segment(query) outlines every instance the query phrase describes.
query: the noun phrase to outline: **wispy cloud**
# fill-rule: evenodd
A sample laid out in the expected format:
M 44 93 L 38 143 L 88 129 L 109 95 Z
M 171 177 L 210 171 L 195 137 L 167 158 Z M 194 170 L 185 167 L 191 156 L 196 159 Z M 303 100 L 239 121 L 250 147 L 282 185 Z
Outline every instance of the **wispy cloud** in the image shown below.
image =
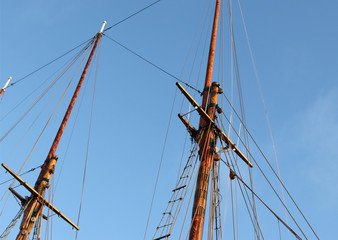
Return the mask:
M 338 162 L 338 86 L 329 91 L 318 94 L 311 105 L 299 112 L 295 117 L 290 119 L 288 126 L 292 125 L 292 131 L 291 136 L 292 142 L 288 147 L 299 159 L 302 163 L 299 166 L 301 177 L 312 187 L 318 192 L 318 201 L 324 201 L 327 203 L 323 207 L 335 204 L 338 197 L 338 188 L 336 185 Z

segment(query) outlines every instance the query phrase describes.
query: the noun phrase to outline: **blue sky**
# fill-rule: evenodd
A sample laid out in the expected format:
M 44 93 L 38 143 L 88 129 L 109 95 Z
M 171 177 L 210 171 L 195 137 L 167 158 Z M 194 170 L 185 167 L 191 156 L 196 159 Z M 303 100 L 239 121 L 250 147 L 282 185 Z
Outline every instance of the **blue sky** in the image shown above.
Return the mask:
M 338 114 L 336 104 L 338 100 L 337 65 L 338 50 L 337 13 L 338 3 L 334 1 L 252 1 L 242 0 L 241 4 L 274 136 L 282 179 L 321 239 L 332 239 L 338 235 L 336 219 L 338 191 L 336 186 Z M 176 87 L 175 80 L 112 42 L 104 36 L 101 45 L 94 114 L 83 204 L 80 225 L 79 239 L 143 239 L 144 232 Z M 15 81 L 95 35 L 105 19 L 108 27 L 153 2 L 132 0 L 118 1 L 65 1 L 52 2 L 38 1 L 2 2 L 0 10 L 0 85 L 4 84 L 9 75 Z M 196 45 L 196 41 L 185 66 L 185 62 L 202 14 L 207 8 L 209 0 L 163 1 L 105 33 L 174 75 L 188 82 Z M 53 203 L 71 219 L 76 221 L 79 205 L 86 147 L 94 70 L 91 70 L 89 86 L 79 97 L 85 96 L 68 153 L 66 150 L 72 127 L 66 128 L 65 137 L 57 152 L 61 162 L 66 156 Z M 247 120 L 247 127 L 275 167 L 274 155 L 262 105 L 238 8 L 237 1 L 233 1 L 233 19 L 242 88 Z M 178 94 L 176 100 L 153 209 L 148 230 L 147 239 L 151 237 L 174 187 L 186 132 L 176 115 L 188 111 L 188 105 L 185 101 L 181 111 L 182 95 Z M 48 114 L 42 116 L 31 133 L 7 161 L 8 156 L 25 129 L 43 107 L 41 103 L 0 145 L 1 161 L 17 171 L 28 154 Z M 8 89 L 0 105 L 0 119 L 66 61 L 67 57 Z M 62 115 L 62 108 L 27 163 L 26 170 L 37 166 L 43 162 Z M 53 221 L 53 239 L 74 239 L 74 233 L 68 225 L 56 217 Z M 15 111 L 1 122 L 0 138 L 35 99 L 31 97 Z M 230 59 L 229 22 L 225 20 L 225 82 L 224 91 L 229 94 Z M 258 194 L 275 206 L 280 216 L 285 214 L 272 198 L 256 169 L 254 171 Z M 10 196 L 8 206 L 0 222 L 1 231 L 18 210 L 18 205 Z M 223 212 L 227 209 L 226 229 L 232 232 L 229 199 L 227 208 L 223 198 Z M 37 172 L 25 176 L 26 181 L 33 185 Z M 10 177 L 0 169 L 0 183 Z M 199 69 L 194 67 L 192 83 L 196 82 Z M 216 62 L 214 78 L 217 81 L 219 66 Z M 266 237 L 274 232 L 266 225 Z M 224 177 L 224 193 L 225 197 L 228 178 Z M 70 120 L 70 126 L 74 126 L 75 114 Z M 207 35 L 204 31 L 202 38 L 202 46 Z M 203 76 L 205 69 L 205 63 L 200 69 Z M 0 189 L 2 195 L 6 188 L 3 184 Z M 19 192 L 25 195 L 24 189 L 18 188 Z M 201 102 L 200 96 L 196 95 L 196 101 Z M 57 86 L 64 87 L 66 81 Z M 61 167 L 57 166 L 57 176 Z M 225 177 L 227 172 L 223 165 Z

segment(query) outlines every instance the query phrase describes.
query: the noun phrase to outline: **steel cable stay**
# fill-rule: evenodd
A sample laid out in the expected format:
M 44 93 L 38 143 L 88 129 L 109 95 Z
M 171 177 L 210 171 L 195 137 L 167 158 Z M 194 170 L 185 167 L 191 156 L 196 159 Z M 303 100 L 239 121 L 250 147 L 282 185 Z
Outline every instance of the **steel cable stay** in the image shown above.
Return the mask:
M 11 186 L 10 184 L 10 188 L 15 189 L 15 188 L 20 186 L 22 185 L 18 185 L 14 187 L 13 188 L 13 184 L 14 184 L 16 180 L 11 179 L 3 183 L 6 183 L 10 181 L 12 181 Z M 25 174 L 33 171 L 41 167 L 40 165 L 39 167 L 33 168 L 32 169 L 27 171 L 27 172 L 20 174 L 18 175 L 20 176 L 25 175 Z M 1 202 L 8 191 L 8 189 L 7 189 L 4 194 L 0 201 Z M 5 202 L 5 204 L 3 208 L 4 208 L 5 208 L 8 198 L 7 196 L 6 204 Z M 26 162 L 28 159 L 27 157 Z M 8 196 L 10 195 L 10 192 L 9 194 Z M 3 211 L 5 209 L 1 210 Z M 1 213 L 0 215 L 1 217 Z
M 252 51 L 248 36 L 248 35 L 245 23 L 242 9 L 240 4 L 240 0 L 238 0 L 239 9 L 242 20 L 245 33 L 249 49 L 257 83 L 259 88 L 261 98 L 265 112 L 271 139 L 276 160 L 278 175 L 273 168 L 270 163 L 264 155 L 253 138 L 250 133 L 246 128 L 245 119 L 242 114 L 242 119 L 239 115 L 234 109 L 231 103 L 228 98 L 224 95 L 229 103 L 233 111 L 234 110 L 238 118 L 241 122 L 246 131 L 244 131 L 245 135 L 247 132 L 248 134 L 261 153 L 281 185 L 282 191 L 283 201 L 284 203 L 284 193 L 283 189 L 285 190 L 292 201 L 295 205 L 298 210 L 317 239 L 320 239 L 316 233 L 311 225 L 303 213 L 286 188 L 281 179 L 278 166 L 277 154 L 276 153 L 274 141 L 271 129 L 271 125 L 269 119 L 267 115 L 267 110 L 265 104 L 259 79 Z M 235 72 L 238 80 L 239 92 L 240 95 L 240 83 L 239 78 L 238 63 L 236 51 L 236 47 L 235 43 L 231 18 L 231 0 L 227 0 L 228 4 L 229 16 L 231 23 L 230 22 L 231 33 L 231 37 L 233 44 L 232 48 L 235 66 Z M 243 112 L 241 106 L 241 112 L 245 113 Z M 246 143 L 245 146 L 249 146 Z M 246 137 L 245 140 L 246 142 Z
M 88 160 L 90 143 L 92 127 L 93 117 L 94 105 L 96 90 L 97 83 L 98 69 L 100 52 L 101 46 L 101 42 L 99 42 L 98 47 L 97 53 L 95 75 L 93 91 L 92 96 L 92 100 L 90 114 L 89 123 L 88 134 L 86 151 L 84 167 L 82 184 L 81 195 L 79 206 L 78 216 L 77 221 L 77 226 L 79 226 L 80 222 L 81 213 L 82 207 L 85 184 L 87 169 Z M 77 239 L 78 235 L 78 231 L 76 231 L 75 236 L 75 240 Z
M 74 79 L 77 72 L 82 64 L 83 60 L 84 62 L 85 57 L 84 57 L 79 66 L 74 74 L 72 78 L 68 84 L 61 97 L 59 101 L 54 109 L 53 113 L 50 116 L 48 120 L 40 134 L 34 145 L 25 161 L 21 167 L 18 173 L 19 174 L 20 174 L 27 162 L 36 146 L 45 130 L 49 124 L 49 123 L 54 115 L 60 104 L 70 86 L 73 80 Z M 12 181 L 11 186 L 14 184 L 15 180 Z
M 273 149 L 275 157 L 278 175 L 280 179 L 281 177 L 279 167 L 278 159 L 276 150 L 275 143 L 269 118 L 267 109 L 264 98 L 262 89 L 255 62 L 251 45 L 249 39 L 248 32 L 246 26 L 245 19 L 244 21 L 244 16 L 240 2 L 240 0 L 237 0 L 240 13 L 246 38 L 251 60 L 255 75 L 256 80 L 260 95 L 265 114 L 265 116 L 267 123 L 269 131 Z M 285 203 L 285 199 L 283 187 L 281 184 L 281 188 L 283 199 Z M 318 239 L 318 237 L 313 228 L 309 225 L 311 229 L 316 236 Z M 286 217 L 286 221 L 288 224 L 287 213 L 285 213 Z
M 264 240 L 264 237 L 258 221 L 259 220 L 256 220 L 255 216 L 254 216 L 256 212 L 255 213 L 254 207 L 251 201 L 246 189 L 244 189 L 246 194 L 244 196 L 243 190 L 240 188 L 243 198 L 245 204 L 252 224 L 257 237 L 258 239 L 260 235 Z M 233 152 L 230 154 L 228 150 L 226 155 L 225 153 L 225 156 L 228 162 L 230 162 L 230 163 L 227 164 L 231 165 L 235 170 L 235 166 L 233 162 L 234 162 L 235 162 L 238 170 L 241 177 L 241 174 L 238 167 L 237 162 L 236 160 L 234 161 L 231 160 L 231 159 L 235 159 Z M 252 215 L 250 211 L 250 210 L 251 208 L 252 213 Z M 250 208 L 249 207 L 250 205 Z
M 302 233 L 305 238 L 307 239 L 304 233 L 298 224 L 289 210 L 275 189 L 258 163 L 255 158 L 244 144 L 243 140 L 240 138 L 239 138 L 241 142 L 245 148 L 248 152 L 249 155 L 256 165 L 271 188 L 283 206 L 287 211 L 290 216 L 293 220 L 299 229 Z M 238 134 L 232 125 L 231 126 L 238 137 Z M 227 118 L 226 116 L 225 116 L 224 114 L 225 118 Z M 227 120 L 229 122 L 228 118 Z M 251 135 L 250 136 L 251 138 Z
M 253 225 L 255 230 L 255 228 L 256 228 L 253 220 L 249 210 L 247 202 L 246 203 L 246 199 L 247 197 L 247 201 L 248 199 L 251 208 L 253 212 L 254 215 L 255 213 L 253 207 L 247 192 L 246 191 L 246 188 L 244 188 L 246 194 L 246 198 L 243 192 L 242 187 L 239 185 L 241 192 L 247 208 L 249 214 Z M 235 166 L 231 160 L 232 159 L 229 155 L 229 157 L 226 156 L 227 159 L 230 159 L 231 164 L 233 169 L 235 169 Z M 258 222 L 257 221 L 257 226 L 262 237 L 264 240 L 263 234 L 261 230 Z M 227 164 L 230 166 L 229 160 L 227 160 Z M 239 172 L 239 166 L 238 168 L 237 162 L 236 165 Z M 239 173 L 239 177 L 242 178 L 240 172 Z M 223 159 L 222 161 L 224 161 Z M 237 177 L 237 174 L 236 175 Z M 257 235 L 257 232 L 256 233 Z
M 197 56 L 198 50 L 201 44 L 201 41 L 205 26 L 206 21 L 202 20 L 208 15 L 204 13 L 209 12 L 211 4 L 206 4 L 208 3 L 205 4 L 209 6 L 208 7 L 204 7 L 204 10 L 202 14 L 198 25 L 201 26 L 202 21 L 203 25 L 202 29 L 197 45 L 197 49 L 195 52 L 194 59 L 193 57 L 193 62 L 189 75 L 187 83 L 190 84 L 191 79 L 193 70 Z M 182 68 L 181 73 L 179 78 L 183 78 L 182 77 L 183 74 L 193 47 L 195 41 L 197 37 L 198 31 L 199 28 L 197 28 L 186 57 L 184 64 Z M 183 156 L 185 152 L 186 141 L 187 141 L 188 136 L 188 132 L 186 132 L 184 144 L 181 159 L 179 166 L 179 168 L 177 178 L 178 180 L 183 160 Z M 200 79 L 201 68 L 202 64 L 202 60 L 201 58 L 201 63 L 199 68 L 199 72 L 197 80 L 195 87 L 197 89 L 198 84 Z M 191 113 L 196 110 L 194 109 L 190 111 L 191 107 L 191 104 L 189 104 L 189 112 L 185 114 L 181 115 L 184 116 L 188 115 L 188 119 L 187 117 L 188 123 L 190 120 L 190 113 Z M 180 112 L 182 112 L 183 106 L 185 99 L 183 98 L 181 103 Z M 193 95 L 195 98 L 196 92 L 196 91 L 195 90 Z
M 177 94 L 177 90 L 176 88 L 173 101 L 169 117 L 169 119 L 163 146 L 161 156 L 159 165 L 158 169 L 154 186 L 154 189 L 150 206 L 149 212 L 145 229 L 144 238 L 144 240 L 146 239 L 147 232 L 152 210 L 153 205 L 157 189 L 157 186 L 161 170 L 162 165 L 168 137 L 172 119 L 174 109 L 176 101 Z
M 29 125 L 28 129 L 24 135 L 16 145 L 12 151 L 6 159 L 5 162 L 7 162 L 7 161 L 12 154 L 14 152 L 25 136 L 36 121 L 47 106 L 48 106 L 49 102 L 48 100 L 47 102 L 38 115 L 34 120 L 30 126 Z M 23 175 L 21 172 L 26 164 L 36 146 L 39 141 L 39 140 L 43 133 L 56 110 L 58 108 L 56 107 L 53 114 L 52 115 L 49 119 L 45 127 L 40 134 L 40 135 L 38 138 L 38 139 L 30 152 L 28 156 L 21 167 L 18 173 L 19 175 Z M 8 180 L 11 181 L 10 188 L 14 189 L 15 188 L 19 186 L 13 187 L 16 180 L 14 179 Z M 1 203 L 3 199 L 4 199 L 4 197 L 8 192 L 9 188 L 8 187 L 0 200 Z M 1 212 L 0 215 L 1 216 L 4 209 L 7 203 L 7 202 L 9 195 L 8 196 Z M 59 102 L 60 103 L 68 88 L 73 79 L 72 79 L 64 93 Z M 54 96 L 56 92 L 58 92 L 61 86 L 59 86 L 58 90 L 53 94 Z M 52 99 L 53 96 L 52 95 L 50 99 Z M 31 171 L 30 169 L 28 172 Z M 75 73 L 74 76 L 76 75 Z
M 246 194 L 246 196 L 253 214 L 254 219 L 252 217 L 248 207 L 248 205 L 245 198 L 244 199 L 246 205 L 255 231 L 257 237 L 259 240 L 259 237 L 261 235 L 264 240 L 264 238 L 259 224 L 257 215 L 256 208 L 253 202 L 251 202 L 249 195 L 246 189 L 244 189 Z M 236 157 L 233 151 L 226 151 L 225 157 L 226 156 L 227 158 L 227 154 L 233 168 L 235 169 L 237 168 L 239 175 L 242 177 L 239 166 L 238 167 L 237 160 L 237 154 Z M 222 141 L 221 143 L 222 149 L 226 149 L 226 146 L 225 148 Z M 244 194 L 242 192 L 243 196 L 244 198 Z M 259 236 L 258 232 L 261 234 Z M 233 159 L 234 159 L 234 161 L 230 160 Z M 250 180 L 251 182 L 251 178 L 250 176 Z M 234 163 L 235 161 L 235 165 Z
M 44 65 L 40 67 L 28 74 L 24 76 L 12 83 L 6 88 L 8 88 L 18 83 L 32 75 L 46 67 L 53 63 L 72 52 L 83 45 L 91 41 L 94 42 L 95 38 L 95 36 L 85 41 L 68 51 L 56 58 Z M 131 18 L 142 12 L 147 9 L 160 2 L 162 0 L 158 0 L 154 2 L 136 12 L 121 20 L 105 29 L 104 32 L 105 32 Z
M 67 61 L 58 69 L 48 77 L 37 87 L 29 93 L 17 104 L 3 116 L 0 120 L 1 121 L 3 121 L 5 119 L 15 110 L 31 96 L 45 84 L 49 80 L 57 73 L 62 69 L 63 69 L 68 65 L 74 63 L 74 60 L 78 59 L 84 52 L 88 47 L 86 46 L 83 48 L 77 53 L 73 56 Z M 88 44 L 90 44 L 89 42 Z
M 189 76 L 188 79 L 187 84 L 191 84 L 190 83 L 197 58 L 198 53 L 200 48 L 203 35 L 204 32 L 209 32 L 210 30 L 210 19 L 209 22 L 208 28 L 206 31 L 207 16 L 212 12 L 211 9 L 212 1 L 209 1 L 209 5 L 207 0 L 205 6 L 198 25 L 201 26 L 202 21 L 203 22 L 203 26 L 201 28 L 202 29 L 200 35 L 195 52 L 192 65 L 190 68 Z M 201 93 L 200 91 L 196 91 L 197 88 L 199 84 L 199 82 L 201 78 L 201 74 L 203 63 L 203 57 L 202 57 L 199 65 L 196 83 L 194 87 L 195 89 L 194 88 L 193 98 L 195 98 L 196 94 L 197 93 Z M 194 36 L 184 63 L 184 65 L 179 78 L 181 79 L 189 57 L 191 53 L 192 49 L 193 46 L 198 33 L 197 29 Z M 189 104 L 189 108 L 188 106 L 189 112 L 187 113 L 182 115 L 183 117 L 187 115 L 188 115 L 187 120 L 189 124 L 190 120 L 190 113 L 194 112 L 196 109 L 191 110 L 191 104 Z M 204 41 L 203 50 L 201 56 L 205 56 L 205 54 L 207 46 L 207 42 L 208 38 L 206 37 Z M 180 111 L 181 113 L 183 108 L 184 102 L 187 100 L 183 97 L 181 105 Z M 178 175 L 179 174 L 182 163 L 182 162 L 183 157 L 180 163 Z M 186 132 L 185 140 L 185 142 L 188 136 L 188 132 Z M 184 148 L 182 149 L 185 149 L 185 144 L 184 142 Z M 182 154 L 182 158 L 183 156 L 183 155 L 184 151 Z M 196 28 L 200 29 L 200 27 Z
M 283 205 L 287 210 L 292 218 L 293 218 L 293 217 L 290 212 L 289 212 L 287 208 L 283 202 L 280 198 L 279 196 L 271 184 L 268 180 L 265 175 L 262 171 L 262 170 L 257 163 L 254 158 L 251 154 L 252 153 L 248 152 L 250 156 L 254 159 L 255 162 L 258 166 L 263 175 L 270 185 L 270 186 L 274 191 L 276 195 L 279 199 Z M 239 134 L 234 130 L 237 135 Z M 244 144 L 242 140 L 241 139 L 242 144 Z M 302 231 L 299 226 L 298 226 L 300 230 L 301 231 Z M 227 118 L 228 122 L 230 121 Z M 298 223 L 296 222 L 295 222 L 296 224 Z M 293 220 L 295 221 L 294 218 Z M 304 234 L 303 231 L 302 233 Z M 233 129 L 233 126 L 232 127 Z
M 141 9 L 134 13 L 128 16 L 112 25 L 106 28 L 103 32 L 105 32 L 118 25 L 131 18 L 144 11 L 153 6 L 161 1 L 162 0 L 158 0 L 154 2 Z
M 37 115 L 21 138 L 13 148 L 12 150 L 7 157 L 4 162 L 5 163 L 7 162 L 14 153 L 21 143 L 25 137 L 31 129 L 33 126 L 37 121 L 45 110 L 50 104 L 51 100 L 53 100 L 56 94 L 57 93 L 59 92 L 62 86 L 60 85 L 54 93 L 50 95 L 48 102 L 47 100 L 45 104 L 41 109 L 41 110 Z
M 67 157 L 67 155 L 71 141 L 74 131 L 76 125 L 80 110 L 83 104 L 83 100 L 86 93 L 87 88 L 91 73 L 91 67 L 88 73 L 87 81 L 85 81 L 84 91 L 83 91 L 77 111 L 75 119 L 72 127 L 71 128 L 71 133 L 68 139 L 68 141 L 66 149 L 64 154 L 63 154 L 61 166 L 60 168 L 58 177 L 56 182 L 56 184 L 54 180 L 54 176 L 53 174 L 52 186 L 51 190 L 53 190 L 52 195 L 52 200 L 55 195 L 60 177 L 63 169 L 64 163 Z M 50 214 L 48 213 L 46 218 L 51 220 L 50 225 L 51 223 L 51 227 L 47 229 L 47 234 L 49 237 L 49 233 L 52 237 L 52 217 L 58 214 L 53 213 L 55 214 Z M 37 228 L 41 229 L 41 219 L 39 225 L 34 226 L 36 227 L 37 233 L 33 232 L 36 234 L 41 231 Z M 33 239 L 37 236 L 33 234 Z M 96 53 L 94 56 L 95 57 Z
M 11 173 L 16 179 L 30 191 L 32 195 L 29 199 L 33 201 L 28 206 L 29 211 L 38 212 L 34 219 L 30 216 L 30 212 L 25 211 L 20 229 L 23 231 L 27 229 L 27 232 L 23 232 L 17 236 L 20 237 L 24 234 L 30 234 L 30 231 L 33 230 L 35 223 L 35 218 L 42 213 L 44 205 L 48 207 L 48 211 L 51 210 L 54 212 L 77 229 L 80 229 L 66 217 L 57 209 L 53 206 L 54 198 L 54 167 L 55 159 L 54 154 L 68 119 L 69 119 L 70 113 L 74 105 L 84 78 L 89 66 L 97 45 L 99 41 L 104 24 L 103 25 L 99 34 L 98 32 L 94 47 L 88 50 L 87 54 L 91 52 L 90 56 L 82 73 L 71 100 L 66 113 L 64 116 L 58 132 L 54 140 L 46 161 L 44 163 L 44 167 L 39 176 L 39 180 L 43 175 L 43 179 L 51 180 L 52 186 L 49 191 L 49 195 L 48 200 L 44 198 L 45 189 L 41 190 L 40 185 L 37 185 L 33 188 L 31 187 L 6 166 L 3 165 L 5 169 Z M 23 168 L 48 125 L 66 94 L 72 83 L 86 56 L 82 60 L 74 74 L 56 105 L 44 128 L 41 133 L 23 165 L 22 166 L 19 172 L 21 172 Z M 53 218 L 50 218 L 46 225 L 45 237 L 48 239 L 53 237 Z M 39 232 L 39 227 L 37 227 L 35 233 Z M 52 163 L 49 163 L 51 159 L 54 159 Z M 42 187 L 50 188 L 47 186 L 42 185 Z M 54 158 L 49 158 L 50 154 Z M 45 167 L 47 164 L 47 173 Z M 32 237 L 35 238 L 36 234 Z M 50 230 L 48 229 L 50 224 Z
M 0 213 L 0 217 L 1 217 L 5 208 L 10 195 L 9 191 L 7 190 L 3 195 L 0 201 L 1 202 L 3 200 L 7 193 L 8 193 L 8 194 L 3 207 L 2 208 L 1 212 Z
M 85 95 L 86 95 L 86 91 L 90 77 L 93 64 L 89 70 L 87 80 L 85 83 L 85 87 L 81 97 L 80 103 L 77 112 L 72 129 L 71 130 L 71 135 L 68 142 L 66 151 L 64 155 L 63 160 L 58 179 L 54 187 L 54 175 L 52 176 L 53 178 L 52 183 L 53 185 L 50 191 L 51 191 L 51 202 L 53 202 L 58 182 L 59 179 L 63 168 L 63 164 L 68 152 L 69 147 L 74 130 L 79 114 L 81 108 L 83 104 L 83 100 Z M 93 91 L 93 95 L 91 111 L 89 128 L 89 132 L 87 146 L 87 151 L 85 161 L 85 165 L 87 165 L 88 157 L 88 153 L 90 136 L 90 132 L 92 120 L 95 94 L 96 85 L 97 79 L 98 57 L 95 58 L 96 55 L 99 55 L 100 49 L 100 41 L 98 45 L 98 50 L 93 57 L 97 60 L 97 64 L 95 74 L 95 79 Z M 50 228 L 48 228 L 47 234 L 50 234 L 52 240 L 53 230 L 53 217 L 57 214 L 53 214 L 49 215 L 48 219 L 50 219 Z M 84 181 L 86 173 L 86 166 L 84 172 L 84 177 L 82 185 L 82 191 L 80 203 L 80 207 L 79 209 L 77 227 L 79 223 L 81 208 L 83 196 L 84 186 Z M 76 236 L 77 238 L 77 233 Z
M 42 165 L 35 167 L 25 172 L 20 174 L 19 176 L 21 176 L 26 175 L 26 174 L 34 171 L 42 166 Z M 0 186 L 4 184 L 13 180 L 15 178 L 10 178 L 12 179 L 9 179 L 1 183 L 0 182 Z M 1 203 L 1 199 L 0 201 Z
M 246 188 L 255 195 L 255 196 L 279 221 L 280 222 L 298 239 L 301 240 L 300 236 L 287 224 L 266 204 L 252 189 L 248 186 L 240 176 L 238 176 L 236 172 L 231 168 L 230 164 L 222 159 L 220 160 L 228 167 L 230 172 L 232 172 L 237 180 L 238 184 L 242 183 L 245 188 Z M 306 236 L 305 238 L 307 239 Z
M 193 55 L 192 65 L 190 68 L 188 79 L 186 83 L 190 85 L 190 83 L 197 58 L 199 51 L 201 45 L 202 37 L 208 34 L 203 34 L 204 32 L 208 33 L 210 30 L 210 18 L 209 21 L 208 27 L 206 26 L 208 14 L 209 16 L 212 11 L 211 8 L 211 2 L 210 0 L 208 5 L 206 0 L 206 3 L 207 7 L 205 6 L 199 22 L 198 27 L 196 31 L 189 49 L 179 78 L 181 79 L 185 68 L 192 50 L 192 48 L 197 37 L 197 35 L 199 31 L 197 30 L 201 29 L 200 35 L 197 44 L 194 56 Z M 198 70 L 198 76 L 195 85 L 195 89 L 199 89 L 198 88 L 199 81 L 201 77 L 201 72 L 203 63 L 203 59 L 205 56 L 205 51 L 207 47 L 207 42 L 208 38 L 206 37 L 205 36 L 203 47 L 202 58 L 201 58 Z M 183 107 L 183 103 L 187 100 L 183 97 L 180 112 L 182 112 Z M 195 91 L 193 95 L 194 98 L 195 96 L 197 91 Z M 200 27 L 202 23 L 203 21 L 203 23 L 202 27 Z
M 59 75 L 43 92 L 34 102 L 21 116 L 12 126 L 0 139 L 0 142 L 4 140 L 7 136 L 22 120 L 36 105 L 46 94 L 55 84 L 70 68 L 76 61 L 77 60 L 79 59 L 80 55 L 79 55 L 69 64 L 68 65 Z M 86 55 L 85 55 L 81 62 L 81 64 L 86 56 Z M 74 74 L 73 79 L 75 76 Z M 80 63 L 80 65 L 79 68 L 81 65 Z M 87 53 L 88 55 L 88 52 Z
M 238 60 L 237 55 L 236 45 L 234 33 L 233 29 L 232 14 L 232 2 L 231 0 L 227 0 L 227 5 L 228 7 L 230 27 L 231 37 L 231 45 L 233 61 L 235 69 L 235 74 L 237 82 L 238 94 L 240 107 L 241 115 L 241 122 L 243 122 L 243 125 L 246 125 L 246 120 L 244 108 L 244 100 L 242 96 L 242 90 L 239 72 Z M 244 129 L 244 132 L 243 130 L 245 146 L 247 147 L 247 154 L 248 156 L 249 143 L 247 133 Z M 252 199 L 254 210 L 254 214 L 256 223 L 258 222 L 255 204 L 255 200 L 253 195 L 252 194 Z M 252 176 L 250 168 L 249 171 L 251 188 L 253 189 L 253 181 Z M 259 236 L 258 239 L 259 240 Z
M 31 155 L 39 141 L 46 128 L 49 124 L 50 121 L 54 115 L 67 91 L 73 80 L 76 74 L 76 73 L 82 64 L 81 65 L 82 61 L 80 64 L 80 65 L 75 73 L 73 77 L 64 91 L 63 94 L 60 99 L 52 114 L 51 115 L 48 120 L 41 132 L 33 147 L 30 152 L 28 156 L 22 165 L 18 173 L 19 174 L 21 173 L 23 169 Z M 9 187 L 11 187 L 13 186 L 16 180 L 13 180 Z M 4 193 L 6 194 L 8 190 Z
M 90 78 L 92 68 L 92 64 L 87 74 L 87 76 L 84 82 L 85 86 L 84 87 L 83 93 L 82 94 L 80 93 L 82 92 L 78 93 L 82 95 L 81 97 L 79 105 L 76 113 L 75 116 L 74 122 L 71 128 L 71 132 L 69 137 L 66 149 L 63 155 L 60 169 L 59 174 L 56 181 L 54 192 L 55 193 L 63 170 L 64 164 L 67 159 L 68 155 L 68 153 L 74 132 L 78 119 L 83 103 L 85 95 L 86 95 L 88 83 Z M 97 52 L 96 51 L 93 58 L 96 59 L 95 57 Z M 99 42 L 98 46 L 100 46 L 100 43 L 102 42 Z
M 247 191 L 247 189 L 243 189 L 245 190 L 245 196 L 241 187 L 240 186 L 240 190 L 242 194 L 246 207 L 250 216 L 250 219 L 253 225 L 253 227 L 257 237 L 257 239 L 260 239 L 260 235 L 261 236 L 263 240 L 264 240 L 263 232 L 262 232 L 257 216 L 256 206 L 254 204 L 253 200 L 250 200 L 249 194 Z M 237 169 L 240 175 L 240 171 L 236 159 L 234 162 L 235 162 Z M 230 156 L 229 158 L 232 163 L 233 164 L 233 161 L 231 161 L 232 158 Z M 252 214 L 253 215 L 251 215 L 250 211 L 251 208 Z M 233 152 L 232 155 L 234 155 Z M 250 209 L 249 208 L 250 205 Z
M 277 179 L 281 184 L 289 197 L 298 210 L 301 214 L 303 218 L 311 229 L 311 230 L 314 234 L 318 240 L 320 239 L 314 231 L 312 227 L 302 211 L 301 210 L 296 202 L 293 198 L 288 190 L 276 172 L 276 170 L 274 169 L 269 161 L 259 146 L 250 132 L 245 125 L 241 122 L 246 131 L 256 147 L 271 170 Z M 232 109 L 239 120 L 240 122 L 241 120 L 238 114 L 234 108 L 229 100 L 223 92 L 223 95 L 229 104 L 231 108 Z M 255 163 L 258 165 L 256 161 L 249 151 L 249 156 L 253 158 Z M 228 118 L 227 118 L 225 114 L 223 114 L 223 115 L 229 123 L 230 122 Z M 229 126 L 234 130 L 235 130 L 233 126 L 230 124 Z M 243 144 L 243 141 L 240 142 Z M 245 146 L 244 146 L 245 148 L 247 147 Z
M 124 45 L 117 41 L 111 37 L 105 34 L 102 35 L 106 37 L 110 40 L 118 45 L 131 53 L 149 64 L 166 74 L 172 78 L 182 83 L 188 87 L 198 92 L 198 93 L 202 93 L 199 90 L 185 82 L 178 77 L 177 77 L 169 72 L 165 70 L 161 67 L 159 66 L 147 59 L 142 56 Z
M 87 43 L 90 43 L 86 45 L 87 48 L 91 46 L 95 39 L 95 37 L 93 37 L 83 42 L 65 53 L 54 59 L 46 64 L 42 66 L 30 73 L 21 78 L 10 84 L 7 88 L 8 88 L 18 83 L 32 75 L 46 67 L 60 59 L 72 52 L 83 45 Z

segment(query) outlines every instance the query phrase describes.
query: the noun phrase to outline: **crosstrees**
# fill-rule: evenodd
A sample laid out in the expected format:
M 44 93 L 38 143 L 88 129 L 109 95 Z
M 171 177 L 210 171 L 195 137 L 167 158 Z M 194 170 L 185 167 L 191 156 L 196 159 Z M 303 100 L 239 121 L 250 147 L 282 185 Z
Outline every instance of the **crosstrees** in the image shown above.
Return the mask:
M 222 142 L 223 141 L 226 145 L 226 146 L 230 148 L 246 163 L 251 167 L 253 167 L 252 163 L 248 160 L 245 156 L 238 148 L 229 138 L 217 125 L 203 109 L 191 96 L 182 86 L 181 84 L 177 82 L 176 84 L 183 94 L 196 109 L 197 111 L 203 119 L 213 126 L 218 134 L 218 136 Z M 185 125 L 188 129 L 189 132 L 193 130 L 195 130 L 180 114 L 179 116 L 180 118 Z
M 49 202 L 40 194 L 33 188 L 29 185 L 4 164 L 1 165 L 7 170 L 5 171 L 7 171 L 27 189 L 37 200 L 38 201 L 42 203 L 49 208 L 60 217 L 70 224 L 72 226 L 78 230 L 80 228 L 71 221 L 63 214 Z

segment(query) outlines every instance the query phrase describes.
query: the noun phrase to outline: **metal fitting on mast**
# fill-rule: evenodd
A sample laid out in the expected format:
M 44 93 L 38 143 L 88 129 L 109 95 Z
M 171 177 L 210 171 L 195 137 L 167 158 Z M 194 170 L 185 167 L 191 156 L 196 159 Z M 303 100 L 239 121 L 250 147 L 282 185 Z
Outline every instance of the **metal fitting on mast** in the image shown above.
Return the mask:
M 12 77 L 9 77 L 6 83 L 2 89 L 5 90 L 9 84 L 12 79 Z
M 98 32 L 102 34 L 105 26 L 107 22 L 105 21 L 104 21 L 100 31 L 101 32 Z

